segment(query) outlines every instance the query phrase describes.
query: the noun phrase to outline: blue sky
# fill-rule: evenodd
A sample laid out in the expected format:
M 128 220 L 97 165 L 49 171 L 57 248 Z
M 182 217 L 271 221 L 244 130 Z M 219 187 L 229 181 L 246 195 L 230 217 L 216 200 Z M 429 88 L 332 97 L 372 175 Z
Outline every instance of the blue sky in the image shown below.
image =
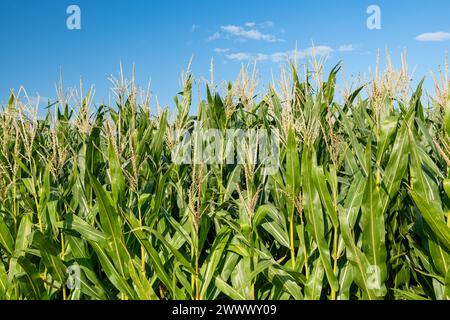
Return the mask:
M 272 72 L 278 75 L 280 62 L 296 46 L 306 59 L 312 43 L 328 56 L 327 63 L 329 68 L 342 59 L 347 76 L 366 71 L 375 64 L 377 48 L 390 50 L 394 63 L 399 64 L 401 51 L 406 48 L 410 68 L 415 70 L 416 79 L 427 76 L 443 62 L 450 45 L 450 0 L 421 1 L 405 0 L 388 1 L 374 0 L 310 1 L 218 0 L 214 1 L 194 0 L 190 1 L 86 0 L 1 0 L 0 7 L 0 103 L 5 103 L 10 89 L 24 86 L 30 96 L 55 97 L 55 84 L 59 78 L 59 69 L 62 68 L 65 87 L 76 86 L 82 76 L 85 87 L 95 85 L 97 103 L 107 99 L 111 92 L 108 77 L 117 74 L 121 60 L 128 75 L 135 63 L 137 82 L 144 87 L 151 79 L 151 89 L 163 105 L 173 106 L 172 98 L 180 90 L 180 75 L 193 55 L 192 70 L 195 76 L 209 78 L 210 59 L 215 58 L 215 80 L 234 80 L 242 64 L 257 59 L 261 83 L 270 81 Z M 67 7 L 74 4 L 81 8 L 81 30 L 67 30 Z M 381 30 L 369 30 L 365 24 L 369 16 L 366 12 L 369 5 L 378 5 L 381 10 Z

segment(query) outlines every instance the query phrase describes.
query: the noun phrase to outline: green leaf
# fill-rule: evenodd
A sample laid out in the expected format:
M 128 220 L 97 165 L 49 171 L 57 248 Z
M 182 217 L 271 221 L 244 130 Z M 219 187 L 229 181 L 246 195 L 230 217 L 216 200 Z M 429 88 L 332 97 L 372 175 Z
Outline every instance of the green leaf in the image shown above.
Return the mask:
M 362 235 L 363 251 L 367 257 L 369 262 L 377 274 L 376 280 L 379 281 L 376 288 L 380 289 L 380 294 L 384 294 L 386 289 L 384 284 L 387 276 L 386 256 L 387 256 L 385 241 L 385 222 L 379 192 L 373 177 L 371 164 L 368 168 L 368 174 L 369 174 L 364 195 L 365 200 L 362 204 L 361 210 L 362 212 L 362 219 L 363 231 Z M 367 147 L 367 151 L 369 158 L 371 155 L 371 143 L 369 143 Z
M 445 295 L 447 300 L 450 300 L 450 269 L 449 269 L 446 275 L 445 280 Z
M 8 287 L 8 278 L 5 267 L 2 261 L 0 261 L 0 299 L 6 299 L 6 294 Z
M 299 155 L 297 151 L 297 146 L 294 129 L 290 126 L 288 133 L 287 145 L 286 150 L 286 185 L 290 200 L 287 204 L 288 214 L 291 220 L 294 214 L 295 208 L 294 204 L 292 200 L 296 198 L 300 192 L 300 170 Z
M 307 220 L 310 225 L 313 237 L 317 244 L 319 250 L 321 262 L 330 285 L 335 291 L 338 291 L 339 285 L 331 265 L 331 259 L 328 245 L 325 236 L 325 227 L 323 213 L 321 207 L 319 194 L 314 184 L 313 170 L 315 166 L 314 159 L 315 156 L 313 151 L 309 148 L 305 148 L 302 158 L 302 168 L 304 199 L 304 206 Z
M 112 248 L 113 258 L 119 271 L 122 276 L 126 276 L 127 272 L 127 268 L 125 266 L 125 262 L 127 259 L 127 255 L 123 241 L 123 234 L 120 220 L 120 216 L 112 204 L 112 200 L 91 172 L 87 171 L 94 191 L 97 197 L 99 207 L 100 221 L 102 227 L 105 234 L 110 241 Z
M 262 220 L 261 226 L 280 244 L 287 248 L 291 247 L 290 246 L 289 239 L 288 231 L 287 233 L 285 218 L 281 216 L 281 213 L 272 206 L 264 207 L 261 211 L 257 210 L 257 220 L 259 224 Z M 261 217 L 264 213 L 265 215 L 263 219 Z
M 443 212 L 436 210 L 435 206 L 422 196 L 424 195 L 414 190 L 411 190 L 410 193 L 414 201 L 421 213 L 423 217 L 434 233 L 445 247 L 450 251 L 450 229 L 445 223 L 443 219 Z
M 24 274 L 22 278 L 26 284 L 26 288 L 23 292 L 27 298 L 31 299 L 42 300 L 48 300 L 48 295 L 45 290 L 43 281 L 40 276 L 38 271 L 32 262 L 24 257 L 19 257 L 18 262 L 24 271 Z
M 445 110 L 444 118 L 444 122 L 447 135 L 450 136 L 450 99 L 447 103 Z
M 113 145 L 112 146 L 113 141 L 110 141 L 108 150 L 109 152 L 108 157 L 109 155 L 109 167 L 108 171 L 109 175 L 113 200 L 116 207 L 124 200 L 122 200 L 125 196 L 125 178 L 123 174 L 122 169 L 120 162 L 119 157 Z
M 362 169 L 365 175 L 367 175 L 367 168 L 366 168 L 364 152 L 362 145 L 358 142 L 357 136 L 355 135 L 354 130 L 351 126 L 350 121 L 347 115 L 341 110 L 340 109 L 341 120 L 343 125 L 346 132 L 349 137 L 354 152 L 361 165 L 361 169 Z
M 60 222 L 58 225 L 59 227 L 63 227 L 69 230 L 73 230 L 81 234 L 82 238 L 89 241 L 93 241 L 99 243 L 103 245 L 106 243 L 106 237 L 104 233 L 96 229 L 79 217 L 75 215 L 67 215 L 64 222 Z
M 334 227 L 338 227 L 339 221 L 338 223 L 338 218 L 337 213 L 332 200 L 327 184 L 326 178 L 322 167 L 314 167 L 313 170 L 314 180 L 315 186 L 318 192 L 326 210 L 326 212 L 332 222 Z
M 147 278 L 140 273 L 136 271 L 137 267 L 135 265 L 139 266 L 139 262 L 134 259 L 133 260 L 129 260 L 128 265 L 130 272 L 131 279 L 133 280 L 134 287 L 138 296 L 140 300 L 159 300 L 150 283 Z
M 226 247 L 230 237 L 231 231 L 228 227 L 223 227 L 216 236 L 213 244 L 211 248 L 211 253 L 207 257 L 204 263 L 201 268 L 202 281 L 201 286 L 200 292 L 200 296 L 202 299 L 207 298 L 207 291 L 209 287 L 214 275 L 217 271 L 217 268 Z
M 125 294 L 128 298 L 132 299 L 136 298 L 134 290 L 130 286 L 127 281 L 127 279 L 123 277 L 116 268 L 111 260 L 106 253 L 106 251 L 98 244 L 96 242 L 90 241 L 90 243 L 96 254 L 100 262 L 102 268 L 108 277 L 108 279 L 121 293 Z
M 384 173 L 382 184 L 382 191 L 380 191 L 380 195 L 383 213 L 386 212 L 389 204 L 398 192 L 400 188 L 402 179 L 404 178 L 407 170 L 408 162 L 409 141 L 408 136 L 408 128 L 412 126 L 413 120 L 413 111 L 412 107 L 405 117 L 396 137 L 389 160 Z
M 321 296 L 322 288 L 323 284 L 324 270 L 320 259 L 316 259 L 313 264 L 313 270 L 306 284 L 305 289 L 305 300 L 320 300 Z
M 150 261 L 154 268 L 159 280 L 161 281 L 170 292 L 174 293 L 172 289 L 172 282 L 170 277 L 158 252 L 150 242 L 148 237 L 139 225 L 136 225 L 136 220 L 131 218 L 126 220 L 129 222 L 134 234 L 141 245 L 143 246 L 150 257 Z
M 14 244 L 14 240 L 6 223 L 2 217 L 0 217 L 0 244 L 9 255 L 13 255 L 14 249 L 13 251 Z
M 437 187 L 434 181 L 426 175 L 423 171 L 422 163 L 421 159 L 414 143 L 415 139 L 411 130 L 409 134 L 411 144 L 412 175 L 413 174 L 410 194 L 424 219 L 433 232 L 444 246 L 450 251 L 450 229 L 446 224 L 444 218 L 444 213 L 441 207 L 438 195 Z
M 376 156 L 376 163 L 381 163 L 382 158 L 389 145 L 390 141 L 394 134 L 397 128 L 398 116 L 390 116 L 383 120 L 380 125 L 380 131 L 378 141 L 378 146 Z
M 66 267 L 63 262 L 59 256 L 59 250 L 55 243 L 49 238 L 44 236 L 43 234 L 38 231 L 33 235 L 33 243 L 38 247 L 41 254 L 42 260 L 50 273 L 52 274 L 53 278 L 58 281 L 63 286 L 67 277 L 66 271 Z
M 350 300 L 351 296 L 350 290 L 353 282 L 354 281 L 353 268 L 350 262 L 346 262 L 345 266 L 340 270 L 340 275 L 339 279 L 340 285 L 340 289 L 337 298 L 339 300 Z
M 227 296 L 234 300 L 246 300 L 244 296 L 242 295 L 236 290 L 231 286 L 228 284 L 223 280 L 222 280 L 220 276 L 216 276 L 218 277 L 215 277 L 215 284 L 219 290 L 225 294 Z
M 450 179 L 445 179 L 443 183 L 443 187 L 445 192 L 448 198 L 449 197 L 450 199 Z
M 378 294 L 375 292 L 377 288 L 370 287 L 369 283 L 371 283 L 368 273 L 370 269 L 370 264 L 366 257 L 356 245 L 352 235 L 351 230 L 349 224 L 349 220 L 346 215 L 340 214 L 340 227 L 342 234 L 346 247 L 347 256 L 353 268 L 354 274 L 354 279 L 357 285 L 362 289 L 365 294 L 365 298 L 370 300 L 377 299 Z

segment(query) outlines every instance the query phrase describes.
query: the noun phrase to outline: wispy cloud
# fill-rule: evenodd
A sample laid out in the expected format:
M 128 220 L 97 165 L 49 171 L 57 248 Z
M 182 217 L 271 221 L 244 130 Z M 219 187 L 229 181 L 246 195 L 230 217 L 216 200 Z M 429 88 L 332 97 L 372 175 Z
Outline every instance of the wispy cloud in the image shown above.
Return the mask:
M 251 57 L 252 57 L 251 54 L 243 52 L 238 52 L 240 53 L 235 53 L 227 54 L 226 56 L 229 60 L 238 61 L 245 61 L 252 60 Z
M 216 32 L 213 34 L 209 37 L 208 36 L 208 41 L 213 41 L 219 39 L 221 36 L 219 32 Z
M 338 50 L 341 52 L 351 52 L 356 50 L 356 49 L 355 45 L 351 44 L 343 44 L 345 45 L 341 45 Z
M 441 41 L 445 41 L 450 40 L 450 33 L 446 32 L 432 32 L 430 33 L 425 33 L 421 34 L 416 37 L 416 40 L 421 41 L 432 41 L 436 42 Z
M 229 49 L 227 48 L 216 48 L 215 47 L 214 52 L 219 53 L 225 53 L 229 51 Z
M 324 57 L 328 56 L 334 51 L 330 46 L 324 45 L 320 45 L 318 46 L 310 47 L 303 50 L 300 50 L 298 53 L 299 58 L 303 59 L 308 57 L 315 56 Z
M 324 57 L 328 56 L 334 51 L 330 46 L 320 45 L 322 46 L 311 47 L 301 50 L 297 51 L 293 50 L 287 51 L 276 52 L 268 54 L 262 53 L 258 53 L 240 52 L 227 54 L 226 57 L 228 60 L 237 61 L 258 61 L 256 62 L 268 61 L 276 63 L 292 59 L 296 56 L 300 59 L 304 59 L 311 56 Z
M 283 40 L 272 34 L 261 31 L 257 26 L 256 22 L 246 22 L 243 26 L 235 25 L 225 25 L 220 27 L 220 31 L 218 31 L 211 35 L 208 39 L 208 41 L 211 41 L 223 38 L 229 39 L 232 38 L 240 40 L 250 40 L 270 42 L 279 42 Z M 265 23 L 260 25 L 261 28 L 267 23 Z
M 221 29 L 223 32 L 234 37 L 241 38 L 241 39 L 260 40 L 270 42 L 276 42 L 281 40 L 271 34 L 267 34 L 262 32 L 257 29 L 246 29 L 240 26 L 232 25 L 228 25 L 226 26 L 222 26 Z

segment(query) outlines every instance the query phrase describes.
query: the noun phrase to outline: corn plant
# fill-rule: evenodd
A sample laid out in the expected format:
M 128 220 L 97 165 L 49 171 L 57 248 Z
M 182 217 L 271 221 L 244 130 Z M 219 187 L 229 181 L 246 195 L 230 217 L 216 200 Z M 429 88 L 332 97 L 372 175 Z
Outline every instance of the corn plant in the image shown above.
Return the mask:
M 263 94 L 257 95 L 255 80 L 243 71 L 235 83 L 228 83 L 223 91 L 209 83 L 195 113 L 191 110 L 194 79 L 190 73 L 183 74 L 183 88 L 173 101 L 176 107 L 150 112 L 148 95 L 142 98 L 133 81 L 118 80 L 114 84 L 116 105 L 102 105 L 92 110 L 92 93 L 66 94 L 59 88 L 57 101 L 49 105 L 46 117 L 38 117 L 30 102 L 23 102 L 24 91 L 13 94 L 0 113 L 0 134 L 3 142 L 0 157 L 0 299 L 84 299 L 201 300 L 224 299 L 250 300 L 319 299 L 450 299 L 450 103 L 448 78 L 436 87 L 435 98 L 425 99 L 422 82 L 412 91 L 405 71 L 396 72 L 391 68 L 355 90 L 347 90 L 337 99 L 336 84 L 341 66 L 334 67 L 324 80 L 317 65 L 300 75 L 292 64 L 289 74 L 285 73 L 279 86 L 273 85 Z M 211 142 L 194 133 L 197 127 L 214 130 L 217 139 L 224 138 L 230 130 L 263 130 L 280 141 L 276 170 L 267 175 L 263 166 L 252 160 L 251 146 L 256 142 L 247 137 L 237 140 L 244 155 L 240 161 L 230 162 L 201 160 L 189 163 L 175 161 L 174 154 L 183 139 L 179 132 L 192 133 L 192 158 L 211 146 Z M 227 144 L 214 150 L 219 159 L 228 153 Z

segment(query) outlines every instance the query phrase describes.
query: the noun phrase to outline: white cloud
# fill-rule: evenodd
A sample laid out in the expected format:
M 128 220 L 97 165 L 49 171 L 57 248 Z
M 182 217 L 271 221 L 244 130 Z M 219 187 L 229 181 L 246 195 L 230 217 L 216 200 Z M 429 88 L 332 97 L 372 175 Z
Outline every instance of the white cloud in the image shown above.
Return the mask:
M 354 45 L 352 44 L 343 44 L 345 45 L 341 45 L 338 50 L 341 52 L 350 52 L 355 50 L 356 49 Z
M 229 51 L 229 49 L 227 48 L 216 48 L 215 47 L 214 52 L 219 53 L 225 53 Z
M 222 38 L 235 38 L 242 41 L 249 40 L 263 41 L 270 42 L 279 42 L 283 40 L 276 37 L 275 35 L 263 32 L 258 29 L 256 23 L 252 22 L 246 22 L 243 26 L 235 25 L 225 25 L 220 27 L 220 31 L 218 31 L 211 35 L 208 39 L 208 41 L 216 40 Z M 263 28 L 263 24 L 261 24 L 261 28 Z
M 446 32 L 434 32 L 430 33 L 425 33 L 421 34 L 416 37 L 416 40 L 421 41 L 443 41 L 450 40 L 450 33 Z
M 240 26 L 232 25 L 228 25 L 226 26 L 222 26 L 221 29 L 224 32 L 232 36 L 243 39 L 258 40 L 260 40 L 270 42 L 275 42 L 280 41 L 274 35 L 262 33 L 262 32 L 256 29 L 246 29 Z
M 260 62 L 265 61 L 278 62 L 285 61 L 292 55 L 291 52 L 277 52 L 270 54 L 257 53 L 255 54 L 244 52 L 241 52 L 237 53 L 232 53 L 225 56 L 230 60 L 237 61 L 253 61 Z
M 211 35 L 208 39 L 208 41 L 211 41 L 219 39 L 221 36 L 219 32 L 215 32 L 215 33 Z
M 251 60 L 251 56 L 249 53 L 241 52 L 239 53 L 232 53 L 225 56 L 230 60 L 239 61 L 244 61 Z
M 272 59 L 272 55 L 262 54 L 264 53 L 260 53 L 256 54 L 256 55 L 254 60 L 257 61 L 265 61 L 270 60 Z
M 295 50 L 289 50 L 291 51 L 276 52 L 269 54 L 258 53 L 254 54 L 246 52 L 232 53 L 226 55 L 227 59 L 235 61 L 255 61 L 259 62 L 264 61 L 268 61 L 276 63 L 286 61 L 295 57 Z M 315 55 L 320 57 L 324 57 L 330 55 L 334 50 L 328 46 L 323 45 L 321 46 L 311 47 L 298 51 L 297 52 L 297 58 L 303 59 Z
M 324 57 L 328 56 L 334 51 L 331 47 L 324 45 L 320 45 L 318 46 L 310 47 L 305 49 L 298 52 L 298 56 L 303 59 L 304 58 L 315 56 Z
M 292 51 L 280 52 L 276 52 L 272 54 L 271 55 L 271 61 L 275 63 L 286 61 L 289 59 L 294 59 L 295 57 L 295 50 L 290 50 Z M 299 52 L 297 50 L 297 57 L 299 56 Z

